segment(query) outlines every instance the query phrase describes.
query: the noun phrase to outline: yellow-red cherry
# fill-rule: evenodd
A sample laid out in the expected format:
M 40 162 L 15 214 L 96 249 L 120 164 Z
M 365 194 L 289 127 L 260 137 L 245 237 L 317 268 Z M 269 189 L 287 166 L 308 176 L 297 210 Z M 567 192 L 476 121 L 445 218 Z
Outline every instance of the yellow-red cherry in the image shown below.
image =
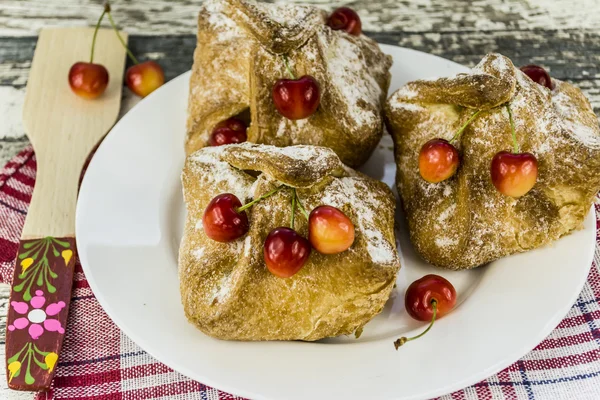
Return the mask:
M 271 231 L 267 237 L 264 244 L 264 261 L 269 271 L 276 276 L 282 278 L 289 278 L 298 272 L 305 264 L 309 257 L 311 250 L 309 241 L 303 237 L 293 229 L 285 227 L 280 227 Z
M 214 128 L 209 139 L 210 146 L 217 146 L 229 144 L 233 144 L 245 142 L 247 139 L 247 128 L 245 123 L 241 120 L 234 117 L 228 119 L 220 122 Z
M 340 253 L 346 250 L 353 244 L 355 236 L 355 230 L 354 225 L 350 219 L 341 211 L 333 206 L 323 205 L 317 207 L 311 211 L 308 222 L 309 232 L 309 240 L 312 245 L 319 253 L 326 254 L 335 254 Z
M 418 161 L 420 174 L 422 178 L 431 183 L 437 183 L 445 180 L 453 176 L 456 172 L 460 163 L 460 155 L 457 149 L 451 143 L 444 139 L 437 138 L 428 141 L 422 147 L 420 151 Z
M 102 65 L 89 62 L 77 62 L 69 69 L 68 79 L 70 87 L 75 94 L 83 98 L 90 99 L 94 99 L 103 94 L 107 87 L 109 82 L 109 74 L 107 69 Z
M 506 151 L 501 151 L 495 155 L 492 160 L 490 170 L 492 182 L 498 191 L 502 194 L 516 198 L 523 196 L 533 188 L 537 180 L 538 172 L 538 165 L 536 157 L 530 153 L 513 153 Z
M 357 36 L 361 34 L 362 26 L 360 18 L 356 12 L 352 9 L 348 7 L 340 7 L 332 12 L 327 21 L 327 25 L 334 30 L 343 30 L 350 34 Z
M 277 80 L 272 89 L 272 96 L 275 107 L 281 115 L 291 120 L 297 120 L 307 118 L 315 113 L 320 103 L 320 90 L 317 82 L 312 76 L 306 75 L 296 79 L 281 79 Z
M 244 211 L 240 212 L 238 210 L 242 205 L 239 199 L 234 195 L 230 193 L 225 193 L 217 196 L 210 201 L 204 212 L 202 221 L 204 230 L 208 237 L 216 241 L 223 242 L 229 242 L 238 239 L 247 233 L 249 229 L 248 217 Z
M 164 84 L 165 80 L 164 72 L 161 66 L 157 62 L 150 60 L 129 67 L 126 72 L 126 83 L 130 90 L 140 97 L 145 97 Z

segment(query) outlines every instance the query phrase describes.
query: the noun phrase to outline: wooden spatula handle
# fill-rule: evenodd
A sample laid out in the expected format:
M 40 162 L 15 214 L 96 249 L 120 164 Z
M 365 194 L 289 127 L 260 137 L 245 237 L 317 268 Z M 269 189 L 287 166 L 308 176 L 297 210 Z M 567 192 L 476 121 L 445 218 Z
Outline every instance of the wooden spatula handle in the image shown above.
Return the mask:
M 38 391 L 48 390 L 52 381 L 60 352 L 66 328 L 76 254 L 75 238 L 71 237 L 61 238 L 48 237 L 39 239 L 22 240 L 20 244 L 15 269 L 7 319 L 6 348 L 6 359 L 8 386 L 15 390 Z

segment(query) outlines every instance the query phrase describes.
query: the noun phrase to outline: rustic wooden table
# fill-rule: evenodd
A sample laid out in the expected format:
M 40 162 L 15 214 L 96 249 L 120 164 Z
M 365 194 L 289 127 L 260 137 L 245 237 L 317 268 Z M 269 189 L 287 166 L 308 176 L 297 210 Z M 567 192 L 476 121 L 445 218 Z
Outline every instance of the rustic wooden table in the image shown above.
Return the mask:
M 600 11 L 600 2 L 596 0 L 359 0 L 352 1 L 295 0 L 294 3 L 313 3 L 328 10 L 347 4 L 359 12 L 366 33 L 380 42 L 412 48 L 444 57 L 469 66 L 474 64 L 487 52 L 499 52 L 508 56 L 518 65 L 534 63 L 546 66 L 554 77 L 575 83 L 587 94 L 598 115 L 600 108 L 600 20 L 597 16 Z M 28 144 L 21 120 L 22 108 L 29 68 L 36 42 L 37 31 L 42 27 L 57 26 L 93 26 L 101 10 L 102 0 L 2 0 L 0 7 L 0 166 Z M 201 0 L 138 0 L 113 2 L 113 14 L 119 25 L 130 34 L 130 46 L 139 59 L 157 59 L 164 68 L 168 80 L 186 71 L 191 67 L 195 38 L 196 15 Z M 9 287 L 0 284 L 0 359 L 4 358 L 5 317 L 8 303 Z M 0 398 L 31 399 L 32 395 L 7 391 L 3 366 L 0 370 Z M 122 109 L 123 114 L 139 101 L 125 88 Z

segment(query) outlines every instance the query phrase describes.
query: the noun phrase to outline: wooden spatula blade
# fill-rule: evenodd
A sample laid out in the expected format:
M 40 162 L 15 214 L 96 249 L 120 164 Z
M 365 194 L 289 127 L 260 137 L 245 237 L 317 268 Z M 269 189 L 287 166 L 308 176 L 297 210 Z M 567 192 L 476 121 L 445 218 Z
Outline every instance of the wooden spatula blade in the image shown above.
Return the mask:
M 102 30 L 98 32 L 94 62 L 102 64 L 109 70 L 109 84 L 104 94 L 96 100 L 84 100 L 71 92 L 68 82 L 68 75 L 71 65 L 79 61 L 89 61 L 93 29 L 81 28 L 43 29 L 39 37 L 28 80 L 23 117 L 27 133 L 34 147 L 37 160 L 36 181 L 18 252 L 7 319 L 6 354 L 8 387 L 18 390 L 40 391 L 49 389 L 57 366 L 66 329 L 76 251 L 75 238 L 75 213 L 79 179 L 83 165 L 90 152 L 115 122 L 119 113 L 125 62 L 125 51 L 112 30 Z

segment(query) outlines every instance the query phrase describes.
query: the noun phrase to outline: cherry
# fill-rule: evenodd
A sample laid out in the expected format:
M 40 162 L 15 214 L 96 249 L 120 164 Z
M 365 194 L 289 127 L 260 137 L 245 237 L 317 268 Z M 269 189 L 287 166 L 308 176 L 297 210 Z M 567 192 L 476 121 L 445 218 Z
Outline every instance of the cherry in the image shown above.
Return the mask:
M 209 142 L 210 146 L 218 146 L 228 144 L 232 144 L 245 142 L 247 139 L 246 131 L 247 129 L 245 123 L 239 119 L 232 117 L 223 121 L 222 121 L 215 126 L 210 137 Z
M 309 241 L 303 237 L 294 230 L 286 227 L 280 227 L 271 231 L 267 237 L 264 244 L 264 259 L 267 267 L 272 274 L 281 278 L 287 278 L 292 276 L 298 272 L 304 265 L 308 259 L 311 249 Z
M 110 5 L 108 1 L 105 4 L 105 12 L 116 35 L 121 44 L 124 48 L 128 56 L 134 64 L 126 70 L 126 74 L 125 81 L 128 87 L 132 92 L 141 97 L 145 97 L 164 84 L 165 80 L 164 72 L 161 66 L 156 62 L 151 60 L 140 63 L 133 54 L 121 36 L 117 27 L 112 17 Z
M 278 79 L 272 89 L 272 95 L 275 107 L 281 115 L 291 120 L 297 120 L 307 118 L 316 112 L 320 102 L 320 90 L 317 81 L 311 76 L 306 75 L 296 79 Z
M 419 170 L 422 178 L 431 183 L 437 183 L 446 180 L 455 174 L 460 163 L 460 156 L 458 150 L 451 143 L 444 139 L 431 139 L 423 145 L 419 154 Z
M 505 195 L 517 198 L 522 196 L 529 192 L 535 184 L 537 179 L 538 171 L 537 159 L 532 153 L 513 153 L 506 151 L 501 151 L 494 156 L 491 163 L 491 178 L 492 182 L 499 192 Z
M 310 214 L 308 222 L 309 228 L 309 233 L 308 238 L 313 247 L 319 252 L 323 254 L 334 254 L 342 252 L 346 250 L 353 244 L 355 236 L 354 226 L 350 219 L 340 210 L 332 206 L 325 205 L 314 208 Z
M 456 301 L 456 290 L 450 282 L 441 276 L 430 274 L 417 280 L 410 284 L 405 293 L 405 307 L 409 315 L 413 318 L 420 321 L 431 321 L 427 329 L 419 335 L 410 338 L 402 337 L 396 340 L 394 343 L 396 349 L 408 341 L 414 340 L 419 338 L 426 334 L 432 327 L 436 319 L 445 315 L 454 308 Z
M 527 65 L 519 68 L 525 74 L 532 80 L 540 85 L 552 90 L 555 88 L 550 77 L 549 73 L 543 68 L 539 66 L 535 65 Z
M 89 62 L 78 62 L 72 65 L 69 71 L 68 80 L 72 91 L 79 96 L 88 99 L 94 99 L 102 95 L 108 86 L 109 78 L 108 70 L 102 65 L 93 63 L 95 45 L 98 31 L 105 14 L 111 9 L 106 4 L 104 10 L 98 20 L 93 35 Z
M 245 212 L 239 210 L 242 206 L 239 199 L 234 195 L 229 193 L 219 195 L 212 199 L 206 208 L 203 215 L 203 227 L 208 237 L 216 241 L 223 242 L 229 242 L 237 239 L 246 234 L 249 229 L 249 225 L 248 218 Z
M 357 36 L 361 34 L 361 29 L 362 27 L 360 18 L 356 12 L 350 8 L 346 7 L 340 7 L 332 12 L 327 21 L 327 25 L 334 30 L 343 30 L 350 34 Z
M 94 99 L 102 95 L 108 86 L 109 78 L 109 74 L 106 68 L 102 65 L 89 62 L 77 62 L 70 68 L 68 76 L 69 85 L 74 93 L 79 96 L 88 99 Z
M 140 97 L 145 97 L 164 84 L 165 80 L 164 72 L 161 66 L 154 61 L 146 61 L 141 63 L 137 63 L 126 70 L 126 83 L 130 90 Z

